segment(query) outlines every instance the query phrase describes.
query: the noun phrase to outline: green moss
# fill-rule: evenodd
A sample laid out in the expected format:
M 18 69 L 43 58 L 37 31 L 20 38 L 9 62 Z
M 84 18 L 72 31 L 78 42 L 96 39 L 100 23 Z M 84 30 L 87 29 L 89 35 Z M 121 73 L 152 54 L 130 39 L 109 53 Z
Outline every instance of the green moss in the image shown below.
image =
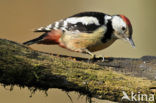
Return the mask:
M 68 91 L 73 91 L 71 90 L 78 91 L 86 95 L 102 99 L 106 99 L 116 101 L 120 101 L 121 97 L 123 96 L 122 93 L 123 90 L 130 94 L 130 91 L 134 91 L 150 92 L 149 88 L 152 84 L 153 83 L 149 80 L 145 80 L 145 79 L 128 76 L 126 76 L 117 72 L 113 71 L 112 68 L 108 67 L 101 67 L 95 64 L 80 62 L 65 58 L 56 57 L 54 56 L 38 52 L 39 51 L 34 51 L 31 49 L 15 43 L 8 41 L 4 40 L 0 40 L 0 56 L 1 54 L 0 63 L 0 82 L 7 85 L 15 85 L 15 84 L 23 87 L 26 86 L 30 88 L 33 87 L 39 89 L 47 90 L 49 88 L 59 88 Z

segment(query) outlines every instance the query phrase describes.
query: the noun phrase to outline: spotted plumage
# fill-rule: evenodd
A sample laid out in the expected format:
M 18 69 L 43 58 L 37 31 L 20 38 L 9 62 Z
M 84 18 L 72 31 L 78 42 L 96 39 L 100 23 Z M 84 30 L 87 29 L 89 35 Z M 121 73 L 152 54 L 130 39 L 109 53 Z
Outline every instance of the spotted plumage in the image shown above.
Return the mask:
M 98 12 L 82 12 L 61 20 L 55 22 L 45 27 L 41 27 L 35 30 L 35 32 L 44 32 L 44 34 L 37 38 L 24 43 L 24 44 L 29 45 L 36 43 L 41 44 L 57 44 L 62 47 L 66 48 L 73 51 L 85 53 L 89 54 L 95 57 L 91 52 L 97 51 L 105 48 L 111 45 L 114 41 L 118 39 L 123 38 L 127 40 L 134 46 L 134 44 L 132 40 L 132 27 L 130 22 L 128 18 L 122 15 L 109 15 L 104 13 Z

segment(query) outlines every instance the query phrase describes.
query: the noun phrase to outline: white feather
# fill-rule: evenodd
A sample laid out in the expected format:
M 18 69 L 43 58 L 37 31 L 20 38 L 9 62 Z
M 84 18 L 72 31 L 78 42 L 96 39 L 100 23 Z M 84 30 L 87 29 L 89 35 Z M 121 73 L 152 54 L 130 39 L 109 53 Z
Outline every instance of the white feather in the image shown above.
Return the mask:
M 113 16 L 112 21 L 112 25 L 115 30 L 120 30 L 121 27 L 126 27 L 126 23 L 118 16 Z
M 108 15 L 106 15 L 107 16 L 104 16 L 105 23 L 106 25 L 108 23 L 108 19 L 109 21 L 112 17 Z
M 52 24 L 50 24 L 44 29 L 49 30 L 51 30 L 52 26 Z
M 79 22 L 80 22 L 85 25 L 93 24 L 100 25 L 100 24 L 97 18 L 93 17 L 89 17 L 85 16 L 87 17 L 74 17 L 68 18 L 65 20 L 67 23 L 76 24 Z

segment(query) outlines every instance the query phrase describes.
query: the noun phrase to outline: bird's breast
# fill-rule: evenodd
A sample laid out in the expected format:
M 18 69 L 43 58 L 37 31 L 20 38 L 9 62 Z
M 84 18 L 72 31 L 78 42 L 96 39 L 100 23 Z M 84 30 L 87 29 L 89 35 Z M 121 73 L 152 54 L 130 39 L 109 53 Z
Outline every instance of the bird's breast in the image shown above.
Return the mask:
M 96 51 L 103 49 L 111 45 L 114 41 L 115 40 L 108 40 L 108 41 L 104 43 L 102 42 L 102 38 L 103 38 L 107 28 L 104 26 L 102 26 L 92 33 L 82 33 L 82 32 L 74 34 L 70 32 L 65 32 L 62 36 L 60 40 L 61 44 L 65 45 L 66 48 L 74 51 L 80 51 L 81 53 L 81 49 L 84 49 L 85 48 L 93 52 Z

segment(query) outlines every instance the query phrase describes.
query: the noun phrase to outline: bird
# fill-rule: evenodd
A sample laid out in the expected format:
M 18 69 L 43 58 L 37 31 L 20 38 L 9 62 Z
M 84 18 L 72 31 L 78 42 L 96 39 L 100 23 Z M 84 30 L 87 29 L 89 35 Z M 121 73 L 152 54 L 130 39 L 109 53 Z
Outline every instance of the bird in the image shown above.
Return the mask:
M 116 40 L 120 39 L 124 39 L 130 43 L 132 47 L 135 47 L 134 40 L 133 42 L 132 35 L 133 31 L 131 23 L 129 19 L 125 16 L 121 14 L 110 15 L 102 12 L 95 12 L 89 11 L 87 12 L 81 12 L 63 19 L 57 21 L 48 25 L 48 26 L 38 28 L 33 32 L 43 32 L 41 33 L 43 34 L 36 38 L 23 43 L 24 45 L 28 46 L 34 44 L 54 45 L 58 45 L 63 48 L 76 52 L 78 52 L 91 55 L 92 59 L 101 58 L 104 60 L 104 57 L 96 55 L 92 52 L 98 51 L 106 48 L 113 44 Z

